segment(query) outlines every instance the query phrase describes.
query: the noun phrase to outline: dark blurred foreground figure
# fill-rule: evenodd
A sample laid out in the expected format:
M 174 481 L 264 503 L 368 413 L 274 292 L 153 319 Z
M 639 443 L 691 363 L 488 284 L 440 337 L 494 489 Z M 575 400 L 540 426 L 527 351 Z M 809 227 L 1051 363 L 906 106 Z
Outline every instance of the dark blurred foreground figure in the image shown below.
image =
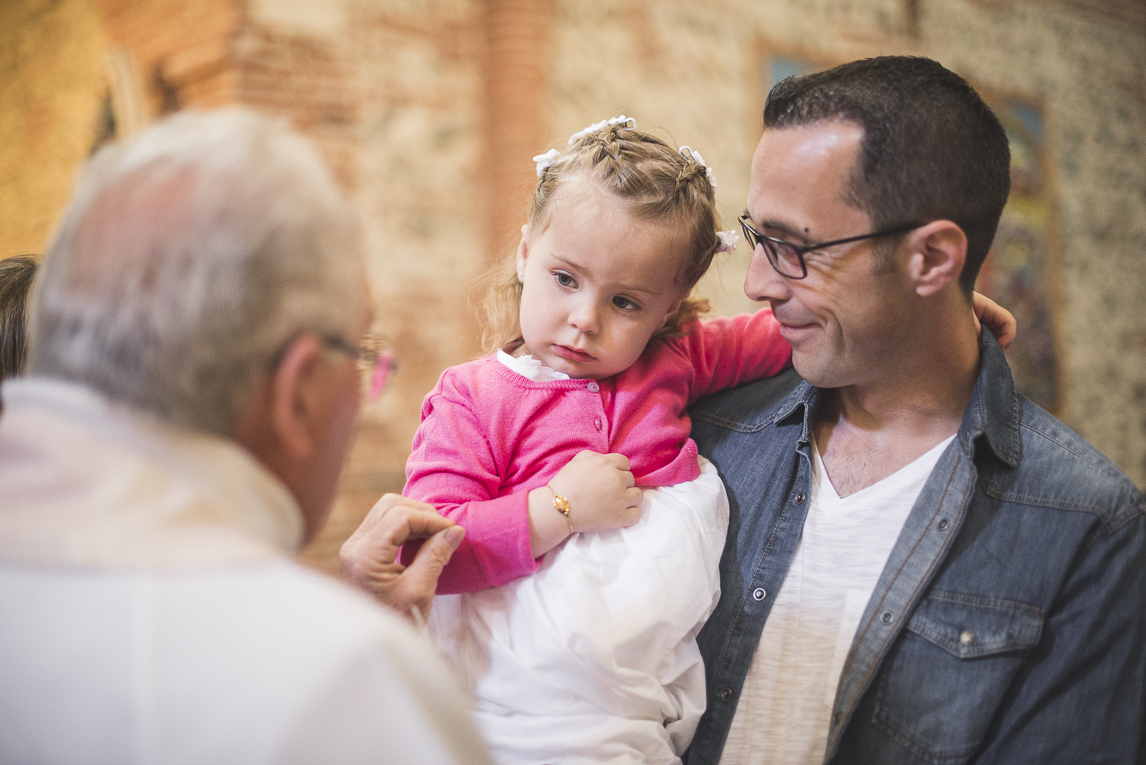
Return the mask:
M 87 165 L 44 258 L 30 311 L 31 350 L 27 376 L 4 383 L 5 412 L 0 425 L 0 763 L 212 762 L 227 763 L 487 763 L 461 690 L 436 654 L 402 619 L 357 591 L 294 564 L 289 557 L 324 523 L 359 407 L 364 337 L 371 319 L 355 218 L 314 149 L 289 131 L 244 111 L 230 110 L 208 115 L 180 114 L 123 144 L 106 147 Z M 444 561 L 461 536 L 431 510 L 388 496 L 371 514 L 382 561 L 409 535 L 428 535 Z M 383 570 L 401 596 L 429 602 L 436 578 L 415 567 Z
M 27 298 L 37 267 L 37 260 L 33 256 L 21 255 L 0 260 L 0 381 L 17 375 L 22 371 L 26 357 Z
M 1131 763 L 1140 756 L 1146 693 L 1146 501 L 1128 478 L 1088 443 L 1017 392 L 999 344 L 987 329 L 978 333 L 966 308 L 1009 192 L 1009 150 L 1004 128 L 967 83 L 932 60 L 883 56 L 780 82 L 769 95 L 752 167 L 744 228 L 754 252 L 745 284 L 748 296 L 769 303 L 793 349 L 794 372 L 713 396 L 692 408 L 694 440 L 726 480 L 732 519 L 721 565 L 721 600 L 698 638 L 707 671 L 707 709 L 688 753 L 689 765 L 727 763 L 940 764 Z

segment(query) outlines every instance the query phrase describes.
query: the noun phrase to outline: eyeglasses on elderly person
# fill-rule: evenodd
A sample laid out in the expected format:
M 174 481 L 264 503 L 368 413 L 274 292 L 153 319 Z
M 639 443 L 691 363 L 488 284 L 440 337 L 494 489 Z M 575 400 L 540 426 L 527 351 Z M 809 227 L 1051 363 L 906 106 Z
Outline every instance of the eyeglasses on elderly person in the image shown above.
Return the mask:
M 390 373 L 397 369 L 394 353 L 390 339 L 383 335 L 375 333 L 369 333 L 356 345 L 339 336 L 330 334 L 321 336 L 321 342 L 329 349 L 346 355 L 356 360 L 357 368 L 365 374 L 364 379 L 367 383 L 364 396 L 367 401 L 372 401 L 378 398 L 385 389 Z

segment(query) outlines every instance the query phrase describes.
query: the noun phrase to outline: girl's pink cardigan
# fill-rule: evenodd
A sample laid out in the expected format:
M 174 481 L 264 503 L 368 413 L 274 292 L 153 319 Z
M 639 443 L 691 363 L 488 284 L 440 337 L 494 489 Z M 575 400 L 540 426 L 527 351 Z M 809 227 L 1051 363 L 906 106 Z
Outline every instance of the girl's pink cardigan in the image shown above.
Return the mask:
M 698 397 L 781 371 L 790 361 L 791 349 L 778 333 L 778 325 L 767 308 L 756 313 L 696 323 L 684 338 L 652 342 L 634 365 L 612 378 L 599 381 L 578 379 L 535 383 L 504 366 L 493 356 L 447 369 L 423 403 L 422 418 L 406 468 L 407 482 L 403 495 L 429 503 L 466 529 L 467 536 L 440 576 L 438 594 L 469 592 L 501 584 L 532 573 L 538 565 L 531 553 L 527 493 L 545 484 L 580 451 L 617 452 L 629 457 L 638 486 L 672 485 L 699 477 L 696 444 L 689 438 L 690 420 L 685 408 Z M 417 547 L 406 546 L 401 559 L 408 564 Z

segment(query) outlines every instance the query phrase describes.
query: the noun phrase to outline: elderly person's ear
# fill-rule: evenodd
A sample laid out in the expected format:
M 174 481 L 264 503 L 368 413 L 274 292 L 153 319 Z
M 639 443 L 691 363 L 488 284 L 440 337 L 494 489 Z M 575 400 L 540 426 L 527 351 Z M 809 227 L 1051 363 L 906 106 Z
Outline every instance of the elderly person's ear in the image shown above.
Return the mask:
M 304 334 L 292 341 L 285 350 L 269 381 L 269 425 L 274 436 L 293 457 L 303 459 L 310 457 L 318 447 L 317 428 L 324 427 L 326 412 L 329 408 L 329 391 L 317 384 L 323 352 L 322 344 L 314 335 Z
M 275 367 L 250 397 L 240 418 L 235 437 L 259 457 L 268 456 L 273 464 L 280 458 L 290 461 L 303 461 L 312 458 L 321 445 L 322 433 L 326 428 L 331 409 L 337 403 L 339 388 L 329 384 L 326 365 L 322 363 L 325 356 L 322 342 L 313 334 L 302 334 L 286 346 Z

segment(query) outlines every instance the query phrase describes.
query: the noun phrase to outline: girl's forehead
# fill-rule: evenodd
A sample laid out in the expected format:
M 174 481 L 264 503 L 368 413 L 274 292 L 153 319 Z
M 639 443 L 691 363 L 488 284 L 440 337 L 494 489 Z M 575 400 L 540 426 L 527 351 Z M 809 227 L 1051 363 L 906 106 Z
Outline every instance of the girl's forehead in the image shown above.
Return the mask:
M 686 223 L 680 215 L 667 215 L 653 220 L 634 214 L 632 202 L 614 193 L 595 180 L 581 176 L 566 180 L 551 197 L 542 221 L 531 221 L 531 228 L 542 227 L 538 235 L 560 218 L 564 221 L 596 221 L 605 225 L 613 225 L 634 234 L 640 232 L 647 236 L 651 234 L 664 239 L 672 239 L 686 234 Z
M 657 222 L 637 219 L 618 201 L 599 197 L 595 199 L 571 199 L 554 210 L 543 233 L 532 238 L 535 247 L 539 246 L 551 257 L 572 267 L 579 268 L 604 282 L 622 284 L 647 291 L 659 293 L 674 291 L 676 278 L 684 261 L 685 241 L 678 233 L 677 227 L 661 225 Z

